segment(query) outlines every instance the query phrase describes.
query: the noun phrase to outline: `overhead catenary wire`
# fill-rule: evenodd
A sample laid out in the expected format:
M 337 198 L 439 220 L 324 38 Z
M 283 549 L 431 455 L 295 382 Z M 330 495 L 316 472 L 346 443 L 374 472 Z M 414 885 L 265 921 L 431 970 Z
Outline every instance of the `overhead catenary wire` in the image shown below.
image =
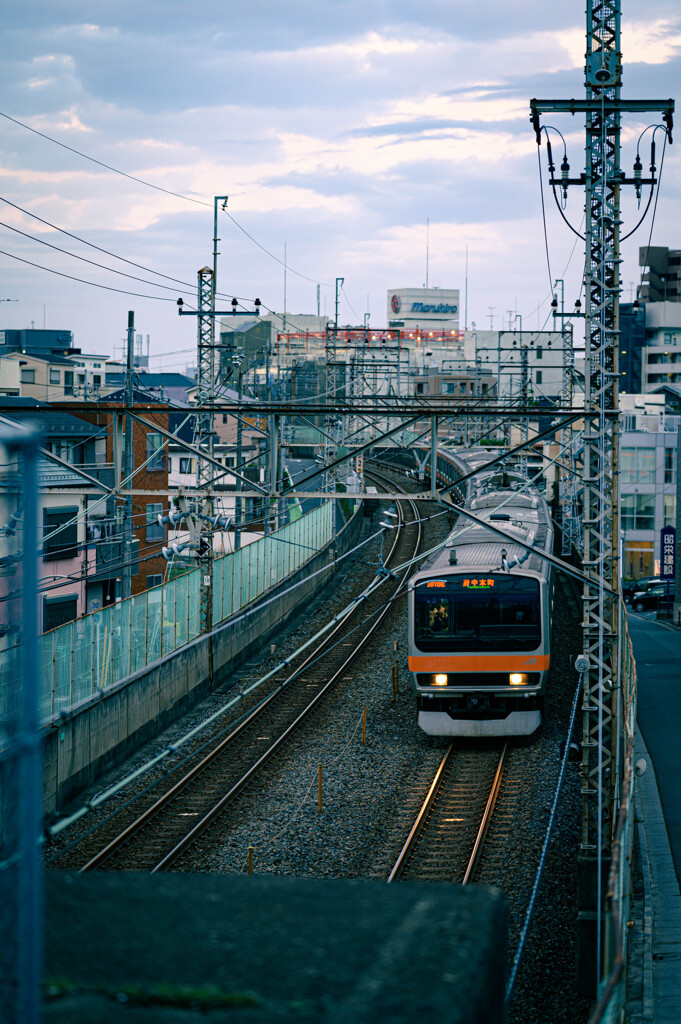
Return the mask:
M 269 671 L 242 690 L 238 694 L 183 736 L 108 789 L 99 794 L 76 811 L 48 828 L 47 833 L 55 836 L 119 792 L 137 778 L 148 771 L 242 701 L 247 695 L 258 689 L 273 676 L 289 666 L 338 622 L 345 617 L 386 581 L 386 577 L 377 576 L 366 588 L 311 637 Z M 330 566 L 336 566 L 381 535 L 382 531 L 376 531 L 325 566 L 270 598 L 230 619 L 228 624 L 233 627 L 274 601 L 291 593 L 321 573 L 328 572 Z M 426 551 L 406 560 L 393 570 L 397 573 L 404 572 L 415 563 L 423 561 L 445 546 L 450 537 L 444 539 Z M 385 604 L 395 601 L 404 594 L 404 581 L 397 594 L 393 595 Z M 432 518 L 449 513 L 452 509 L 448 507 L 426 518 Z M 474 527 L 467 525 L 455 535 L 454 539 Z M 224 624 L 214 627 L 212 634 L 224 628 Z M 485 470 L 483 465 L 476 469 L 471 475 Z M 499 504 L 499 509 L 516 494 Z M 491 516 L 497 509 L 491 508 L 487 512 Z M 353 631 L 365 624 L 360 623 Z M 522 487 L 530 486 L 532 480 Z M 378 613 L 379 609 L 373 612 L 372 616 Z M 80 841 L 80 836 L 72 845 Z

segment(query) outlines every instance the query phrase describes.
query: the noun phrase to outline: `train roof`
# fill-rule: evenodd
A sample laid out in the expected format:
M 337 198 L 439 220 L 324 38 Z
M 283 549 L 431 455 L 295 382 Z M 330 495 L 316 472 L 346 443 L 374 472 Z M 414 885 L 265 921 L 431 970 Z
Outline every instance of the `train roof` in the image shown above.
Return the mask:
M 527 476 L 515 469 L 497 464 L 486 473 L 484 469 L 468 482 L 467 495 L 463 507 L 479 518 L 488 520 L 507 535 L 508 540 L 460 515 L 444 547 L 431 556 L 421 567 L 420 572 L 434 573 L 465 571 L 469 569 L 491 571 L 502 570 L 504 559 L 511 572 L 533 571 L 545 577 L 550 570 L 550 564 L 538 554 L 531 554 L 514 539 L 533 546 L 539 551 L 552 552 L 553 528 L 548 506 L 540 492 L 529 484 Z M 442 452 L 456 463 L 462 475 L 487 463 L 497 454 L 485 448 Z M 451 562 L 453 550 L 457 561 Z

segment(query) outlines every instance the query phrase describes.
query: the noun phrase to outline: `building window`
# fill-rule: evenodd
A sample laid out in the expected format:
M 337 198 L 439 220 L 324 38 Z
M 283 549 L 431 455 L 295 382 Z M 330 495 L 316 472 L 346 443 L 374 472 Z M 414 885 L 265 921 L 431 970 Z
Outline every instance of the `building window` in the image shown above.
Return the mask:
M 179 461 L 180 465 L 179 472 L 182 474 L 190 474 L 194 472 L 193 465 L 193 459 L 188 457 L 180 457 Z
M 676 526 L 676 494 L 664 494 L 664 526 Z
M 536 359 L 542 359 L 543 357 L 543 350 L 542 346 L 537 346 L 536 349 Z
M 96 369 L 101 369 L 101 363 L 93 363 L 93 368 Z
M 676 480 L 676 450 L 672 448 L 665 448 L 665 455 L 664 478 L 664 484 L 675 484 Z
M 78 506 L 67 507 L 43 509 L 43 558 L 47 561 L 74 558 L 78 555 L 77 523 L 70 521 L 78 515 Z M 71 523 L 54 536 L 49 536 L 66 523 Z
M 78 599 L 76 595 L 68 595 L 55 598 L 43 598 L 43 632 L 46 632 L 74 619 L 77 618 Z
M 228 415 L 226 414 L 222 414 L 222 424 L 225 425 L 228 423 Z
M 93 385 L 94 386 L 101 386 L 101 375 L 99 374 L 94 374 L 92 379 Z
M 655 521 L 655 495 L 624 494 L 621 500 L 621 521 L 623 530 L 654 530 Z
M 536 383 L 541 386 L 542 382 L 543 374 L 541 370 L 537 370 L 536 373 Z
M 77 381 L 79 385 L 83 385 L 85 381 L 85 376 L 86 375 L 78 373 L 80 374 L 77 374 Z
M 163 503 L 151 503 L 146 505 L 146 537 L 147 541 L 158 540 L 164 540 L 166 535 L 165 530 L 165 526 L 158 521 L 158 516 L 163 514 Z
M 74 374 L 73 371 L 64 371 L 64 390 L 66 395 L 73 395 Z
M 655 484 L 655 448 L 649 447 L 645 448 L 622 448 L 621 457 L 621 484 L 647 483 Z
M 162 447 L 163 443 L 163 436 L 159 433 L 148 432 L 146 436 L 147 444 L 147 457 L 148 463 L 146 467 L 148 471 L 161 471 L 165 469 L 166 465 L 165 449 Z
M 20 374 L 20 379 L 21 383 L 35 383 L 35 369 L 21 369 Z
M 61 379 L 60 371 L 57 369 L 50 368 L 49 375 L 49 384 L 59 384 Z
M 157 586 L 161 585 L 163 582 L 163 574 L 153 574 L 146 576 L 146 589 L 148 590 Z

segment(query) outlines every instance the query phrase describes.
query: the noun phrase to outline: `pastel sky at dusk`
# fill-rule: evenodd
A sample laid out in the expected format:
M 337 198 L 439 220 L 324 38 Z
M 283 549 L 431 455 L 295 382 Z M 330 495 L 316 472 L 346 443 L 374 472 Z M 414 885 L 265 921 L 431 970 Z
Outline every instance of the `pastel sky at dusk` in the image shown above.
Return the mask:
M 500 327 L 509 310 L 516 310 L 533 329 L 546 320 L 550 298 L 535 138 L 529 121 L 529 99 L 583 96 L 584 3 L 573 0 L 558 5 L 532 0 L 435 0 L 427 5 L 406 0 L 254 0 L 250 3 L 118 0 L 103 5 L 71 0 L 31 0 L 6 10 L 0 79 L 3 113 L 103 163 L 207 206 L 162 193 L 103 168 L 2 117 L 0 121 L 0 194 L 3 199 L 139 266 L 134 267 L 94 250 L 3 202 L 0 246 L 1 300 L 1 326 L 70 328 L 83 351 L 113 353 L 124 337 L 128 309 L 135 309 L 137 330 L 152 337 L 153 368 L 182 369 L 195 348 L 195 322 L 177 315 L 177 295 L 193 300 L 197 270 L 212 261 L 212 196 L 227 194 L 232 220 L 220 215 L 219 290 L 282 310 L 285 274 L 281 264 L 287 251 L 287 308 L 292 313 L 316 313 L 316 282 L 321 283 L 321 312 L 334 313 L 334 278 L 345 277 L 340 322 L 385 325 L 387 289 L 423 285 L 426 274 L 426 222 L 429 218 L 429 284 L 463 290 L 468 246 L 468 323 Z M 677 0 L 648 0 L 644 6 L 623 1 L 624 98 L 674 98 L 681 75 L 681 12 Z M 681 249 L 681 160 L 675 144 L 667 148 L 652 243 Z M 578 295 L 583 267 L 582 245 L 563 223 L 545 186 L 551 276 L 565 278 L 568 299 Z M 637 249 L 648 242 L 650 219 L 623 247 L 623 299 L 628 300 L 639 275 Z M 572 171 L 582 171 L 584 155 L 583 123 L 570 116 L 552 119 L 564 134 Z M 630 172 L 639 136 L 650 120 L 624 119 L 622 168 Z M 138 297 L 102 290 L 18 261 L 11 256 L 110 288 L 140 293 Z M 577 229 L 582 219 L 583 196 L 573 189 L 565 213 Z M 36 238 L 142 280 L 133 280 L 48 248 Z M 634 226 L 638 213 L 632 194 L 623 199 L 623 232 Z M 649 131 L 640 152 L 645 167 L 649 158 Z M 658 164 L 664 145 L 657 133 Z M 181 286 L 150 271 L 186 282 Z

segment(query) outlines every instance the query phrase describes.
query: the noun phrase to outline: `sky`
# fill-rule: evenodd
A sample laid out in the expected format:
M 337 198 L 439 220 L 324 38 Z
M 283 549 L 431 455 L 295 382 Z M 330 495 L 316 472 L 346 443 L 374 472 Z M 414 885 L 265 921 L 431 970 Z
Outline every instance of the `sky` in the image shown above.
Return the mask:
M 82 351 L 121 355 L 129 308 L 135 311 L 136 331 L 151 338 L 152 369 L 180 370 L 195 361 L 196 321 L 177 315 L 176 298 L 195 301 L 197 270 L 212 263 L 213 196 L 228 195 L 227 213 L 220 212 L 218 289 L 251 307 L 255 297 L 274 310 L 286 307 L 291 314 L 316 313 L 319 282 L 321 312 L 334 316 L 334 279 L 344 277 L 339 322 L 385 326 L 387 290 L 425 285 L 461 289 L 462 323 L 468 259 L 467 326 L 501 328 L 516 311 L 527 329 L 545 324 L 553 279 L 562 278 L 569 305 L 580 292 L 584 245 L 565 225 L 546 186 L 546 253 L 536 144 L 529 120 L 529 98 L 582 98 L 585 33 L 584 0 L 553 4 L 538 0 L 430 0 L 252 0 L 247 4 L 210 0 L 110 0 L 109 4 L 64 0 L 29 0 L 4 12 L 0 132 L 0 300 L 0 321 L 0 329 L 32 326 L 72 330 Z M 673 98 L 681 76 L 681 11 L 677 0 L 623 1 L 624 98 Z M 667 147 L 652 243 L 681 249 L 681 146 Z M 639 280 L 638 247 L 648 244 L 651 217 L 622 247 L 623 300 Z M 578 116 L 546 118 L 563 132 L 573 173 L 583 169 L 584 137 Z M 622 126 L 622 167 L 630 173 L 640 132 L 656 119 L 627 117 Z M 565 215 L 578 230 L 584 213 L 582 192 L 571 189 Z M 639 220 L 635 201 L 629 189 L 623 200 L 623 232 Z M 649 131 L 640 149 L 644 168 L 649 163 Z M 656 133 L 658 164 L 663 148 L 662 132 Z M 554 140 L 554 153 L 562 160 L 562 143 Z M 546 181 L 546 146 L 540 152 Z

